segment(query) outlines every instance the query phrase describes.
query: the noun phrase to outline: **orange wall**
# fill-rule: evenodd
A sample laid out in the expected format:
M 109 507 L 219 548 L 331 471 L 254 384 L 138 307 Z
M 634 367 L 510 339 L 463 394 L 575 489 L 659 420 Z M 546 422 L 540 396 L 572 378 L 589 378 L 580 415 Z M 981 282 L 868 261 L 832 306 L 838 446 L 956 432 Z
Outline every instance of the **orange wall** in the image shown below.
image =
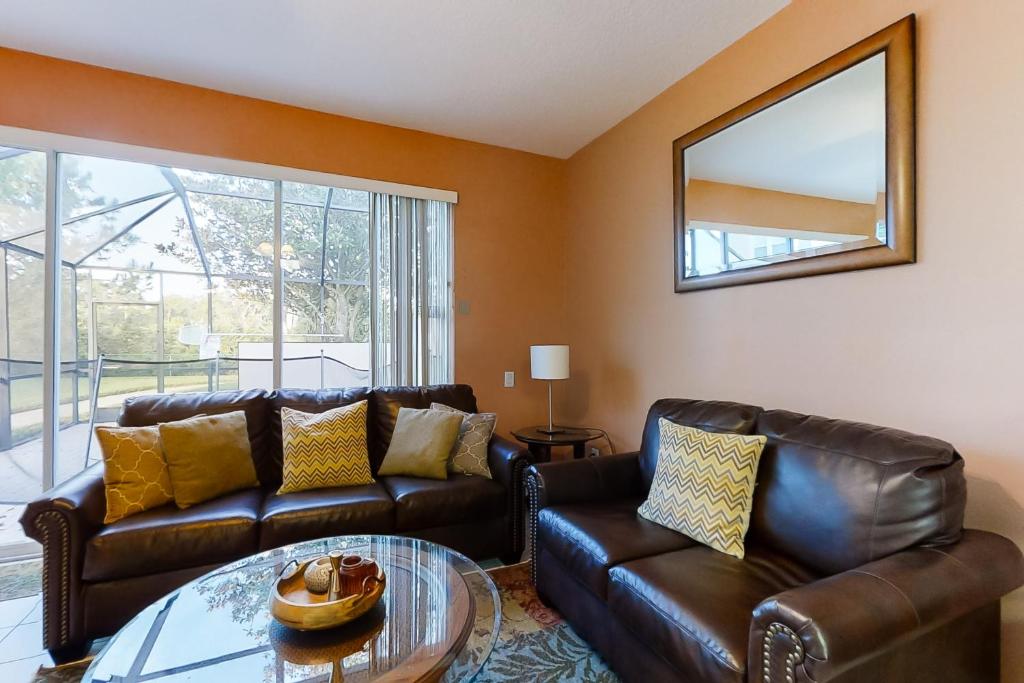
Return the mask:
M 875 202 L 866 204 L 696 179 L 690 179 L 686 187 L 686 221 L 706 221 L 744 226 L 874 236 L 876 206 Z
M 1024 24 L 1024 4 L 1018 0 L 955 1 L 945 0 L 797 0 L 573 156 L 569 163 L 569 328 L 574 360 L 570 417 L 609 429 L 620 448 L 637 447 L 646 408 L 655 398 L 674 396 L 730 399 L 893 426 L 949 439 L 964 453 L 969 481 L 968 524 L 1002 532 L 1024 546 L 1024 448 L 1019 432 L 1024 423 L 1024 270 L 1017 255 L 1024 254 L 1024 195 L 1021 191 L 1024 142 L 1020 121 L 1024 56 L 1018 31 Z M 672 140 L 913 11 L 918 16 L 918 264 L 683 294 L 672 293 Z M 1004 680 L 1024 680 L 1024 600 L 1018 592 L 1004 602 Z
M 200 154 L 455 190 L 461 198 L 455 213 L 455 298 L 470 302 L 470 314 L 456 316 L 456 379 L 473 385 L 482 408 L 498 412 L 502 432 L 546 417 L 546 387 L 529 379 L 529 344 L 564 340 L 564 238 L 565 164 L 562 160 L 311 111 L 219 92 L 0 48 L 0 124 Z M 517 388 L 502 389 L 503 370 L 516 370 Z

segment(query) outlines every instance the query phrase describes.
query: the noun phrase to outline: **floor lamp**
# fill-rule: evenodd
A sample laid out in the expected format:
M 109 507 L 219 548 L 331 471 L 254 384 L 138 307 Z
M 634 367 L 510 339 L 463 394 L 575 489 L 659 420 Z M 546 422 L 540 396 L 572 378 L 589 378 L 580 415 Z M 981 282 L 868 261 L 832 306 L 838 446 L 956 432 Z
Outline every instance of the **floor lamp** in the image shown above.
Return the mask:
M 555 428 L 553 424 L 552 395 L 552 381 L 569 379 L 569 345 L 534 345 L 530 347 L 531 361 L 531 379 L 548 380 L 548 410 L 549 416 L 547 429 L 541 428 L 540 432 L 548 434 L 563 433 L 563 429 Z

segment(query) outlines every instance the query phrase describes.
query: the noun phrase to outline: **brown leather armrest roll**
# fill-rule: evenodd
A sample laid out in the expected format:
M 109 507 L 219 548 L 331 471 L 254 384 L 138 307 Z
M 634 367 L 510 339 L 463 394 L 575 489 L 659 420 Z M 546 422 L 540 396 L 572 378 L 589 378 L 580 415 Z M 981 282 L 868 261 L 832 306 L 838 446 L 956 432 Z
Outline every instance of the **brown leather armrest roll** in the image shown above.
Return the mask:
M 38 498 L 29 503 L 21 518 L 21 522 L 27 536 L 43 543 L 42 534 L 35 521 L 43 513 L 50 511 L 58 512 L 77 528 L 76 536 L 89 538 L 102 527 L 106 509 L 106 504 L 103 479 L 103 463 L 96 463 L 65 482 L 46 492 Z
M 494 480 L 507 487 L 514 487 L 518 485 L 515 479 L 520 475 L 517 469 L 523 467 L 528 461 L 528 454 L 525 448 L 500 436 L 494 435 L 491 440 L 488 449 L 488 466 Z
M 507 494 L 507 512 L 510 528 L 509 538 L 511 546 L 502 559 L 512 563 L 518 561 L 525 544 L 525 530 L 522 522 L 524 497 L 522 471 L 529 462 L 528 452 L 518 444 L 496 435 L 491 438 L 488 449 L 488 465 L 493 479 L 505 487 Z
M 565 503 L 590 502 L 642 495 L 641 476 L 637 452 L 537 464 L 528 468 L 526 476 L 535 483 L 538 508 Z
M 97 463 L 29 503 L 21 518 L 21 523 L 26 535 L 43 544 L 44 616 L 44 647 L 56 652 L 82 639 L 81 609 L 74 608 L 80 599 L 81 579 L 85 545 L 102 526 L 106 508 L 102 463 Z
M 902 641 L 999 600 L 1002 596 L 1024 584 L 1024 562 L 1020 550 L 1010 541 L 994 533 L 966 529 L 959 543 L 938 547 L 917 547 L 770 597 L 755 608 L 751 629 L 749 659 L 772 672 L 762 680 L 787 680 L 787 673 L 799 680 L 827 681 Z

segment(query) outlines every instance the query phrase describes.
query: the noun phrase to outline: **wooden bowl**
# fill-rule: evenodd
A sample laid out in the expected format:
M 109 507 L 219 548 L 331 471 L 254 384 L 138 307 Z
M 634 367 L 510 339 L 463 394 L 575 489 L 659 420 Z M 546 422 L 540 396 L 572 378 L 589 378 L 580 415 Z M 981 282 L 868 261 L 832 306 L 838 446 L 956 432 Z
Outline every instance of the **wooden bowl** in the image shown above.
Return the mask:
M 303 631 L 311 631 L 329 629 L 351 622 L 369 611 L 380 600 L 386 585 L 386 578 L 382 569 L 374 562 L 364 558 L 360 568 L 362 576 L 358 581 L 348 580 L 342 582 L 342 597 L 336 600 L 329 600 L 327 595 L 311 593 L 306 589 L 304 575 L 306 568 L 320 557 L 302 563 L 290 562 L 282 571 L 271 590 L 270 605 L 272 616 L 279 622 L 287 627 Z

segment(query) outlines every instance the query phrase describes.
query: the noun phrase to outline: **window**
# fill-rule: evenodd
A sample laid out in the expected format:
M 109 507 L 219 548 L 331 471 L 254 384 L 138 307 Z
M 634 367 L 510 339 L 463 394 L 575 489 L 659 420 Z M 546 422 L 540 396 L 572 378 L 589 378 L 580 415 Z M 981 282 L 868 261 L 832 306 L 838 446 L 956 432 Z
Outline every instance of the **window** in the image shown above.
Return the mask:
M 91 425 L 114 420 L 125 397 L 140 393 L 286 387 L 312 388 L 386 384 L 420 384 L 452 381 L 452 193 L 278 168 L 123 147 L 127 160 L 59 146 L 95 148 L 99 143 L 47 136 L 38 147 L 0 147 L 0 244 L 3 288 L 0 343 L 0 501 L 24 502 L 100 458 L 91 438 Z M 50 405 L 44 388 L 51 376 L 59 392 Z M 48 265 L 59 275 L 48 288 Z M 47 289 L 58 303 L 47 311 Z M 45 343 L 51 333 L 60 346 Z
M 685 251 L 687 277 L 710 274 L 753 267 L 788 259 L 793 254 L 804 251 L 836 246 L 843 242 L 818 239 L 803 239 L 794 235 L 819 234 L 795 230 L 774 230 L 763 233 L 728 231 L 699 227 L 689 227 L 686 231 L 687 247 Z

